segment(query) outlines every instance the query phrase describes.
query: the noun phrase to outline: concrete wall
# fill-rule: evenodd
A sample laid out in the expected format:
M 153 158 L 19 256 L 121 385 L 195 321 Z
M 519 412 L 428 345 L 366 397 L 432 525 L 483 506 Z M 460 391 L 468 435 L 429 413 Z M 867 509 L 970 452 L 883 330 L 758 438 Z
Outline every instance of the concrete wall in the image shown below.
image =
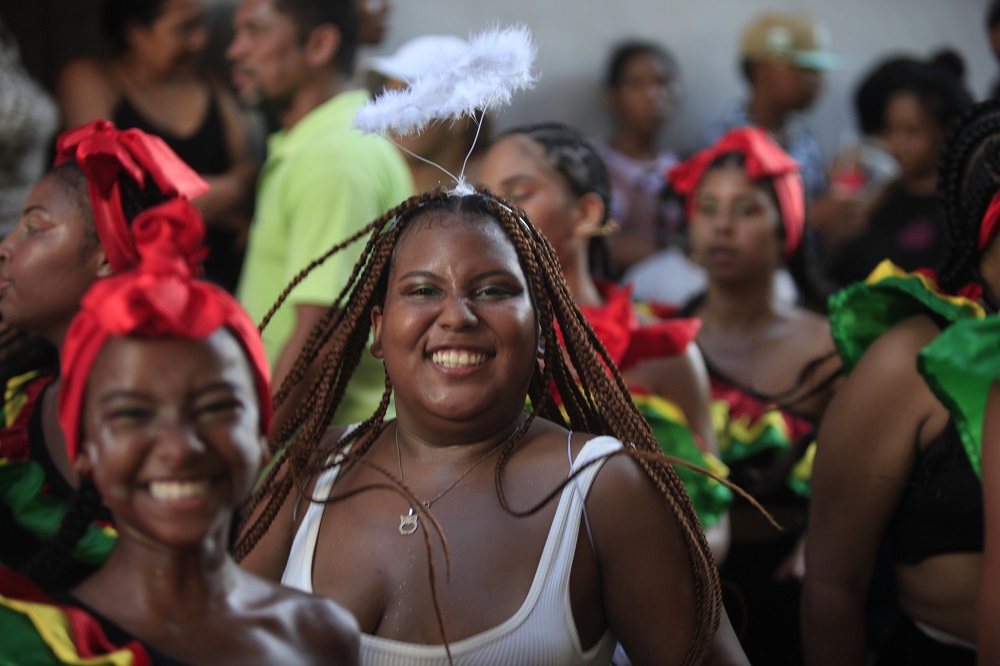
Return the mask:
M 664 139 L 683 153 L 699 147 L 704 126 L 729 101 L 745 91 L 738 69 L 738 41 L 743 28 L 760 10 L 808 12 L 822 19 L 830 29 L 833 49 L 848 56 L 845 68 L 827 75 L 826 89 L 808 116 L 829 155 L 836 147 L 841 128 L 854 123 L 849 99 L 861 73 L 884 54 L 904 52 L 922 57 L 945 45 L 955 48 L 966 58 L 968 84 L 977 97 L 984 95 L 997 71 L 982 25 L 988 0 L 505 0 L 394 0 L 389 33 L 384 44 L 363 54 L 387 53 L 407 39 L 425 33 L 450 33 L 464 36 L 494 24 L 523 23 L 531 30 L 539 46 L 537 69 L 542 75 L 536 90 L 518 95 L 513 105 L 496 119 L 499 128 L 524 121 L 555 119 L 577 125 L 593 135 L 603 134 L 609 122 L 601 97 L 601 79 L 608 50 L 618 39 L 634 36 L 657 39 L 672 50 L 680 61 L 684 82 L 684 97 L 679 116 L 666 132 Z

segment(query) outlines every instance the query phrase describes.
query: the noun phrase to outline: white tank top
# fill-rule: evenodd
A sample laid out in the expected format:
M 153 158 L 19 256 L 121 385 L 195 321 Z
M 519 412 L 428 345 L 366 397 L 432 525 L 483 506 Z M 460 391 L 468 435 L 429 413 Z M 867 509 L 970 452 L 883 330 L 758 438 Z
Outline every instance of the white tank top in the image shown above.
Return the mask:
M 564 488 L 531 586 L 523 604 L 512 617 L 493 628 L 449 645 L 456 666 L 585 666 L 610 664 L 616 643 L 608 630 L 590 650 L 582 650 L 571 608 L 569 582 L 585 500 L 593 481 L 604 461 L 587 468 Z M 361 665 L 366 666 L 447 666 L 448 662 L 443 645 L 419 645 L 363 634 L 361 638 Z M 295 535 L 281 584 L 312 593 L 312 572 L 316 542 L 325 504 L 311 501 Z M 571 467 L 571 472 L 622 447 L 617 439 L 605 436 L 592 439 L 583 447 Z M 320 500 L 328 498 L 340 468 L 335 466 L 323 472 L 316 485 L 314 496 Z

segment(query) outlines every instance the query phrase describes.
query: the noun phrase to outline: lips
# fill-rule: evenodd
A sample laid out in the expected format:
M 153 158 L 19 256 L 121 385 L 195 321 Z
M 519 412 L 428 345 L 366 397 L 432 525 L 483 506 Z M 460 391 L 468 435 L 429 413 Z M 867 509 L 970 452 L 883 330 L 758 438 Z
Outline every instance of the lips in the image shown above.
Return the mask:
M 468 350 L 461 350 L 450 349 L 434 351 L 430 359 L 436 364 L 448 369 L 467 368 L 481 365 L 488 360 L 489 355 L 484 353 Z

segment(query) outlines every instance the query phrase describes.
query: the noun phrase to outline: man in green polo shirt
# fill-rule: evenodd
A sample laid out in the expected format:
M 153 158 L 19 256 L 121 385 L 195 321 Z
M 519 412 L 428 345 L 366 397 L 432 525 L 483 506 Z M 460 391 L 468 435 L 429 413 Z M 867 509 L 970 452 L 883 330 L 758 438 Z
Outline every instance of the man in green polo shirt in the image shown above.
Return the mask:
M 281 128 L 268 141 L 268 156 L 260 174 L 254 219 L 237 296 L 252 317 L 261 320 L 290 280 L 312 260 L 412 194 L 412 178 L 400 153 L 384 138 L 360 133 L 351 127 L 356 110 L 368 100 L 366 92 L 348 89 L 359 37 L 356 0 L 242 0 L 234 18 L 235 36 L 227 54 L 234 63 L 233 79 L 243 99 L 264 109 Z M 293 290 L 262 335 L 273 367 L 273 388 L 280 386 L 312 329 L 344 286 L 361 251 L 363 243 L 356 243 L 353 251 L 336 253 Z M 348 424 L 372 415 L 384 389 L 384 373 L 377 360 L 365 353 L 334 421 Z

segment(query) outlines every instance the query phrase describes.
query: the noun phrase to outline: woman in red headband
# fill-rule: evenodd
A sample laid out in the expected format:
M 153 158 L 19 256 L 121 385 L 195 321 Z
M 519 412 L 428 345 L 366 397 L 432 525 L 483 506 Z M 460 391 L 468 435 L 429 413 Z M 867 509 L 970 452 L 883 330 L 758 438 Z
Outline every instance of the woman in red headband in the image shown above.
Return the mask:
M 777 273 L 797 252 L 804 224 L 804 194 L 797 164 L 765 132 L 757 128 L 739 128 L 726 133 L 718 142 L 672 170 L 669 177 L 675 189 L 686 197 L 692 253 L 707 273 L 707 291 L 686 310 L 703 321 L 696 339 L 709 370 L 721 456 L 731 471 L 731 479 L 761 502 L 785 529 L 779 533 L 749 504 L 737 499 L 731 508 L 732 548 L 720 571 L 726 593 L 726 606 L 751 663 L 783 664 L 801 661 L 798 622 L 800 592 L 798 554 L 806 517 L 812 437 L 815 425 L 831 395 L 838 368 L 825 319 L 779 297 L 774 286 Z
M 359 638 L 356 621 L 336 604 L 261 579 L 238 567 L 227 552 L 234 512 L 249 495 L 267 457 L 266 433 L 271 414 L 268 365 L 256 326 L 228 292 L 193 276 L 204 231 L 197 213 L 188 201 L 176 199 L 143 212 L 131 225 L 141 261 L 135 269 L 92 284 L 65 336 L 58 410 L 69 458 L 80 475 L 80 485 L 58 533 L 31 565 L 40 591 L 0 569 L 0 628 L 37 628 L 38 639 L 68 663 L 81 663 L 65 656 L 94 657 L 117 652 L 130 653 L 135 664 L 357 664 Z M 89 578 L 67 590 L 59 577 L 101 501 L 110 509 L 119 536 L 108 561 Z M 0 631 L 0 662 L 36 663 L 13 631 Z M 71 642 L 52 631 L 56 619 L 66 618 L 73 627 Z M 95 654 L 94 635 L 104 638 Z
M 827 413 L 819 433 L 807 554 L 807 569 L 803 617 L 809 664 L 865 664 L 873 647 L 878 664 L 955 664 L 993 663 L 976 654 L 978 641 L 991 638 L 976 629 L 976 612 L 983 575 L 984 523 L 984 485 L 979 478 L 983 411 L 990 382 L 981 380 L 991 366 L 974 358 L 996 358 L 997 337 L 975 324 L 996 311 L 1000 289 L 1000 245 L 995 241 L 1000 217 L 1000 103 L 994 100 L 976 106 L 959 118 L 948 138 L 940 169 L 939 190 L 945 205 L 950 255 L 939 274 L 921 270 L 909 274 L 886 261 L 863 283 L 850 286 L 831 299 L 831 329 L 849 375 Z M 865 644 L 866 596 L 881 581 L 875 563 L 882 542 L 888 544 L 892 569 L 884 574 L 895 587 L 900 614 L 878 645 Z M 969 405 L 978 405 L 978 417 L 970 417 Z
M 52 535 L 77 478 L 68 462 L 54 404 L 59 382 L 58 358 L 69 323 L 78 310 L 81 297 L 96 279 L 133 267 L 139 259 L 129 224 L 140 211 L 165 200 L 198 197 L 208 186 L 160 140 L 137 130 L 119 131 L 106 121 L 98 121 L 63 134 L 58 140 L 56 167 L 37 184 L 25 203 L 18 225 L 0 244 L 0 317 L 6 326 L 37 337 L 48 351 L 48 365 L 17 369 L 23 374 L 5 368 L 6 390 L 3 428 L 0 432 L 0 530 L 6 537 L 0 541 L 0 562 L 16 568 L 26 564 L 41 542 Z M 85 569 L 101 563 L 113 542 L 104 530 L 96 528 L 76 554 Z

